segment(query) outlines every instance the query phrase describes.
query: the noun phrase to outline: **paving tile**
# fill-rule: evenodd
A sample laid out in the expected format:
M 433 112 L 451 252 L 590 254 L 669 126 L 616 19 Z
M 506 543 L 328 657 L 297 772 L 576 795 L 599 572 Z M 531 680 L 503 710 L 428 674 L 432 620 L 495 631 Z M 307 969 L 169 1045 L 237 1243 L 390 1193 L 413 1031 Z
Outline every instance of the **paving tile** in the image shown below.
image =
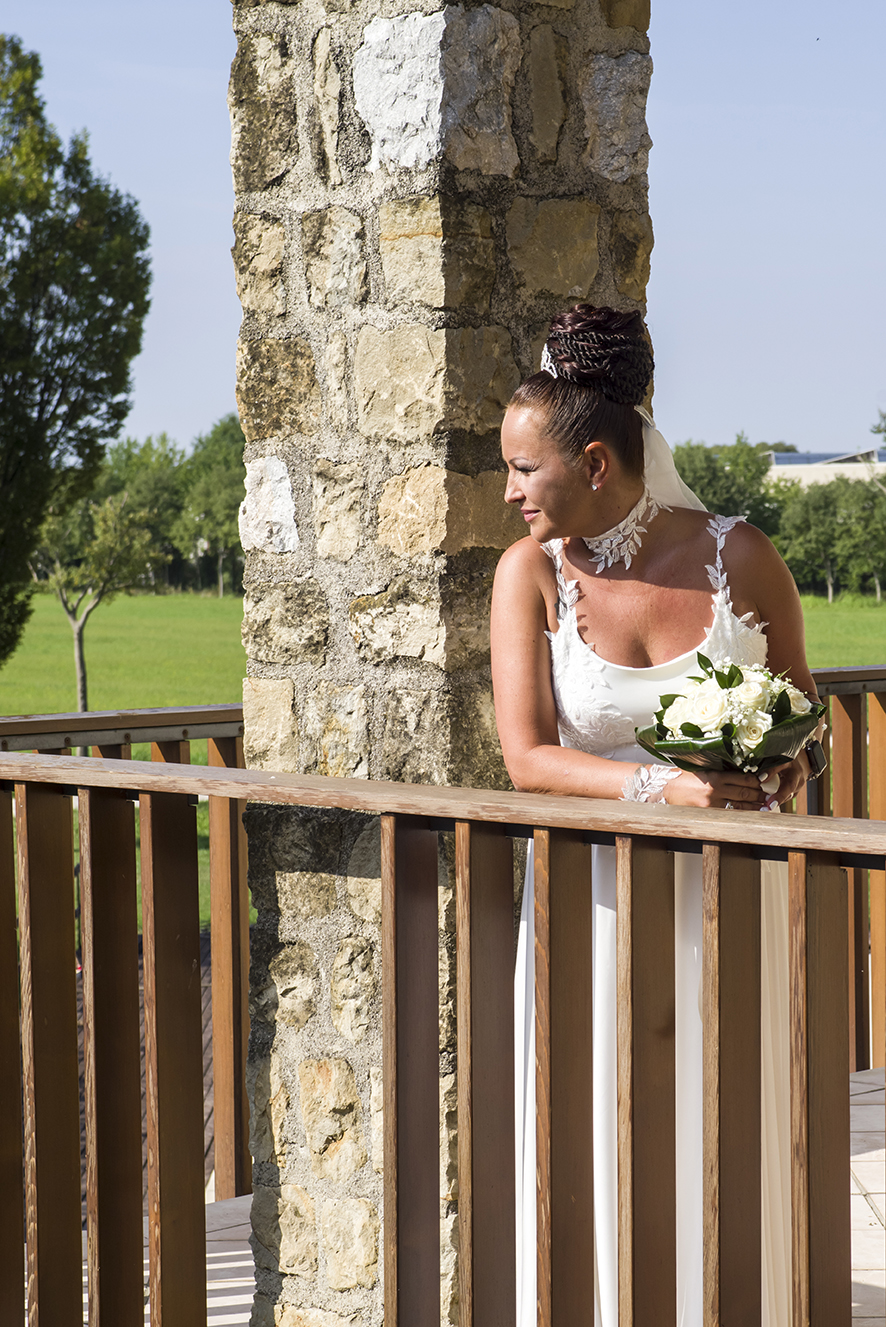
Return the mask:
M 852 1262 L 853 1272 L 862 1269 L 876 1271 L 882 1271 L 886 1265 L 886 1240 L 883 1227 L 869 1229 L 854 1229 L 852 1233 Z
M 884 1133 L 882 1129 L 880 1131 L 874 1132 L 851 1131 L 850 1136 L 850 1154 L 854 1165 L 856 1160 L 861 1161 L 878 1161 L 883 1162 L 886 1158 L 886 1150 L 884 1150 Z
M 870 1228 L 883 1230 L 884 1226 L 879 1209 L 872 1206 L 867 1197 L 859 1193 L 851 1195 L 850 1204 L 851 1222 L 853 1231 Z M 883 1249 L 886 1251 L 886 1244 Z
M 853 1320 L 869 1318 L 877 1319 L 886 1316 L 886 1287 L 884 1287 L 884 1272 L 871 1271 L 854 1272 L 852 1284 L 853 1306 Z
M 850 1109 L 850 1131 L 855 1132 L 878 1132 L 882 1135 L 886 1122 L 886 1113 L 882 1104 L 869 1104 L 866 1097 L 861 1101 L 857 1097 L 851 1100 Z

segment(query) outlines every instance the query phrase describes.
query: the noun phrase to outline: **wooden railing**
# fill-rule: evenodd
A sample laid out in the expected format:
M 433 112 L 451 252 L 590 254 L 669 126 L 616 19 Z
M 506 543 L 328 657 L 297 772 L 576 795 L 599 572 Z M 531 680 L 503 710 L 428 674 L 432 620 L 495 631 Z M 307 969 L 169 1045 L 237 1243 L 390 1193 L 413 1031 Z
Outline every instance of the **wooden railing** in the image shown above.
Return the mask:
M 821 669 L 812 672 L 820 695 L 828 701 L 828 728 L 823 740 L 831 764 L 821 779 L 807 786 L 807 792 L 798 799 L 797 812 L 848 818 L 886 819 L 886 667 Z M 852 1070 L 886 1065 L 886 874 L 855 868 L 849 873 L 849 973 L 850 1062 Z
M 531 834 L 535 843 L 538 1150 L 539 1320 L 544 1327 L 574 1327 L 593 1301 L 593 1217 L 590 1183 L 591 1058 L 589 1045 L 591 844 L 613 844 L 617 850 L 620 1320 L 627 1327 L 675 1323 L 675 1136 L 669 1102 L 674 1100 L 673 852 L 700 852 L 703 866 L 705 1321 L 760 1322 L 760 860 L 787 860 L 790 883 L 791 1161 L 795 1322 L 817 1327 L 850 1327 L 850 1257 L 846 870 L 886 866 L 886 823 L 866 820 L 777 817 L 167 764 L 9 754 L 0 758 L 0 1051 L 4 1083 L 14 1082 L 18 1064 L 18 988 L 14 917 L 12 787 L 19 853 L 28 1279 L 31 1302 L 53 1327 L 79 1322 L 81 1287 L 76 1031 L 73 1014 L 70 798 L 79 797 L 88 988 L 89 1288 L 92 1323 L 140 1321 L 142 1284 L 135 1006 L 133 988 L 134 825 L 127 798 L 138 795 L 141 825 L 151 1157 L 149 1223 L 151 1310 L 153 1327 L 197 1327 L 205 1320 L 195 885 L 194 797 L 338 808 L 382 816 L 385 1187 L 385 1327 L 428 1327 L 439 1322 L 440 1264 L 437 926 L 437 838 L 454 829 L 456 845 L 460 1275 L 461 1327 L 511 1327 L 514 1321 L 513 952 L 513 837 Z M 0 1094 L 0 1319 L 21 1322 L 22 1178 L 18 1092 Z

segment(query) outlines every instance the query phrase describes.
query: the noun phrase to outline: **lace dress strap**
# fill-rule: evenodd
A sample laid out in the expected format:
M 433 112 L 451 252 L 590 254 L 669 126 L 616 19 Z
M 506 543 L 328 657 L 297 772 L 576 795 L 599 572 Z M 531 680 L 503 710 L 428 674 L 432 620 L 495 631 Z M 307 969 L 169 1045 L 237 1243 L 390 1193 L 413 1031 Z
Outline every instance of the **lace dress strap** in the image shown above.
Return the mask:
M 714 515 L 708 523 L 708 531 L 716 539 L 716 555 L 715 564 L 706 566 L 712 588 L 716 592 L 723 591 L 728 602 L 732 602 L 722 558 L 722 552 L 726 536 L 736 525 L 745 522 L 746 518 L 742 516 L 736 516 L 728 517 L 720 515 Z
M 558 608 L 557 612 L 558 620 L 562 620 L 566 613 L 576 605 L 579 595 L 579 584 L 577 580 L 567 581 L 563 575 L 562 568 L 562 557 L 563 541 L 559 538 L 540 545 L 544 551 L 553 562 L 556 576 L 558 595 Z

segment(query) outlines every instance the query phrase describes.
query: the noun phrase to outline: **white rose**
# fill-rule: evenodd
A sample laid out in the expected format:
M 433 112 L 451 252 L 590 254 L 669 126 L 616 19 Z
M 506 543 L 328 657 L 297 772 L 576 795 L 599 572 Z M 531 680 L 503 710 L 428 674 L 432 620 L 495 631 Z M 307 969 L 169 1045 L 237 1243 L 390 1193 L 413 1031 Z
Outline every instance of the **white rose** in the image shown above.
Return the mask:
M 749 677 L 731 690 L 734 702 L 744 710 L 764 710 L 768 699 L 768 692 L 760 680 Z
M 738 726 L 736 730 L 736 737 L 741 747 L 747 752 L 752 751 L 763 739 L 766 733 L 772 726 L 772 720 L 771 715 L 763 713 L 757 713 L 746 722 Z
M 707 681 L 701 685 L 690 699 L 691 711 L 690 717 L 707 735 L 719 732 L 723 723 L 729 718 L 729 709 L 728 692 L 720 687 L 716 681 Z
M 664 726 L 677 736 L 683 723 L 691 720 L 689 703 L 686 697 L 678 696 L 664 713 L 663 718 Z
M 797 689 L 789 684 L 787 688 L 791 703 L 791 712 L 795 715 L 800 715 L 808 713 L 811 709 L 811 703 L 807 697 Z

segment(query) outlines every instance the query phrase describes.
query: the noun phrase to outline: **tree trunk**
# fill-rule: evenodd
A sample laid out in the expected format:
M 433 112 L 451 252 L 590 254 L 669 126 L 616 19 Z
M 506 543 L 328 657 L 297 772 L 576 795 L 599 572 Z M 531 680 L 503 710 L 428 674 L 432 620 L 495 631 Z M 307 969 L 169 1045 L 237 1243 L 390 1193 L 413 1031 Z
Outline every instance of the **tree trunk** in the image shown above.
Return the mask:
M 833 571 L 830 563 L 826 563 L 825 567 L 828 596 L 828 603 L 832 605 L 834 597 L 834 580 Z
M 874 572 L 873 577 L 875 586 L 876 600 L 879 604 L 882 600 L 881 584 L 879 576 Z
M 224 574 L 223 570 L 224 550 L 222 549 L 218 551 L 217 560 L 218 588 L 218 597 L 224 597 Z
M 77 693 L 77 709 L 82 712 L 88 710 L 87 695 L 87 678 L 84 651 L 83 638 L 86 621 L 85 617 L 80 620 L 72 622 L 72 627 L 74 639 L 74 651 Z

